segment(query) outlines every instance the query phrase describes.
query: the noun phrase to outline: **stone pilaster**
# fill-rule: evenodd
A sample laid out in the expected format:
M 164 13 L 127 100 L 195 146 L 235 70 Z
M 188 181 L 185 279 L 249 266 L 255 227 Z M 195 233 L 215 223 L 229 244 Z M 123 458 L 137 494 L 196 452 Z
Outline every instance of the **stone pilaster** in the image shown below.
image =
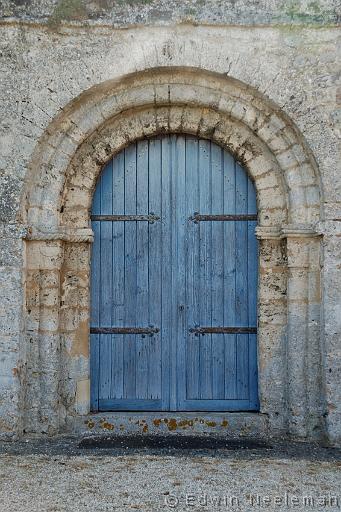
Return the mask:
M 320 241 L 318 233 L 306 226 L 286 226 L 284 227 L 258 227 L 256 231 L 260 242 L 259 324 L 259 345 L 260 395 L 262 412 L 269 414 L 273 428 L 282 429 L 295 438 L 321 438 L 324 434 L 324 418 L 321 331 Z
M 27 339 L 26 350 L 27 379 L 24 412 L 24 431 L 33 432 L 56 433 L 59 428 L 59 395 L 60 345 L 59 319 L 60 287 L 60 274 L 59 270 L 62 264 L 64 248 L 62 240 L 36 240 L 27 242 L 26 252 L 27 260 L 26 299 L 26 333 Z
M 90 309 L 90 244 L 86 242 L 67 242 L 65 246 L 65 255 L 61 275 L 61 306 L 60 313 L 61 317 L 62 357 L 61 399 L 67 416 L 75 414 L 87 414 L 90 409 L 90 387 L 89 364 L 89 331 Z
M 24 429 L 28 432 L 45 432 L 51 434 L 61 431 L 65 425 L 68 407 L 77 408 L 77 399 L 79 412 L 84 412 L 87 406 L 84 394 L 89 384 L 88 366 L 89 272 L 89 243 L 92 239 L 92 230 L 71 230 L 45 233 L 41 232 L 28 232 L 26 244 L 27 275 L 26 284 L 26 363 L 27 369 L 24 414 Z M 70 382 L 74 384 L 75 389 L 69 386 Z
M 288 431 L 293 437 L 306 438 L 321 438 L 323 434 L 322 369 L 320 338 L 321 295 L 320 278 L 320 240 L 316 233 L 308 228 L 288 227 L 282 230 L 282 237 L 287 239 L 288 275 L 288 298 L 287 302 L 288 316 L 287 339 L 287 389 L 288 411 Z
M 287 300 L 286 294 L 287 282 L 286 249 L 284 241 L 280 238 L 278 229 L 257 227 L 256 231 L 259 242 L 259 282 L 258 305 L 258 356 L 259 378 L 259 392 L 261 412 L 269 416 L 272 431 L 275 435 L 284 433 L 287 425 L 286 402 L 286 367 L 285 363 L 286 353 Z

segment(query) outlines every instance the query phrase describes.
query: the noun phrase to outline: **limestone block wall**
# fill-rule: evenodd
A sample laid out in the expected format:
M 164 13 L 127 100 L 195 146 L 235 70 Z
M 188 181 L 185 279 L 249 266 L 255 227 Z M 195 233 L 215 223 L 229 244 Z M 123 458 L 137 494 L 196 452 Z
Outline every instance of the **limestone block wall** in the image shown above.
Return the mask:
M 66 9 L 64 1 L 38 0 L 28 7 L 24 3 L 5 0 L 0 8 L 1 97 L 0 138 L 0 436 L 11 437 L 36 432 L 53 434 L 73 428 L 74 419 L 88 412 L 89 367 L 88 353 L 89 271 L 91 237 L 88 212 L 95 180 L 105 160 L 134 138 L 174 130 L 198 133 L 213 139 L 237 155 L 255 179 L 261 220 L 258 230 L 260 245 L 259 325 L 261 341 L 259 353 L 261 412 L 269 416 L 272 433 L 305 439 L 326 438 L 336 444 L 341 440 L 341 334 L 340 221 L 341 217 L 339 140 L 340 136 L 337 5 L 334 1 L 300 2 L 255 2 L 193 2 L 134 1 L 124 8 L 114 1 L 72 2 L 73 9 Z

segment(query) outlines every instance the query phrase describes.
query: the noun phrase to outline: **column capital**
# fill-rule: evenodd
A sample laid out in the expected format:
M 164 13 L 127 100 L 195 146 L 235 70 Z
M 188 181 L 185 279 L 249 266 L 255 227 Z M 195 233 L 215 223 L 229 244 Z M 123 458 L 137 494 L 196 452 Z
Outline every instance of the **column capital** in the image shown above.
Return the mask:
M 312 238 L 322 236 L 322 234 L 320 231 L 309 225 L 300 225 L 286 224 L 288 225 L 276 226 L 256 226 L 256 237 L 261 240 L 262 239 L 273 239 L 278 240 L 290 238 Z
M 52 231 L 46 232 L 35 230 L 31 228 L 28 228 L 25 234 L 24 239 L 31 241 L 60 241 L 74 243 L 88 242 L 89 243 L 93 242 L 94 235 L 91 228 L 66 229 L 61 228 L 57 231 Z

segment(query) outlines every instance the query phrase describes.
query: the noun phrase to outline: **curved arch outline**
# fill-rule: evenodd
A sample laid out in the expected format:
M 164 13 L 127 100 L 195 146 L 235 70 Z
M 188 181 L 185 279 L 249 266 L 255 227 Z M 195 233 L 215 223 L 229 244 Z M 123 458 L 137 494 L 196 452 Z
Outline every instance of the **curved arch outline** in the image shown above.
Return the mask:
M 277 192 L 278 207 L 286 214 L 272 222 L 273 228 L 285 223 L 310 227 L 319 220 L 320 188 L 318 172 L 313 156 L 295 125 L 274 104 L 252 88 L 234 79 L 194 68 L 155 68 L 101 84 L 86 91 L 64 109 L 62 113 L 51 123 L 40 141 L 33 157 L 26 183 L 25 209 L 23 213 L 32 229 L 56 229 L 59 223 L 59 211 L 61 207 L 61 198 L 69 195 L 68 185 L 70 171 L 78 167 L 77 156 L 93 144 L 96 155 L 93 162 L 95 175 L 101 165 L 131 141 L 141 137 L 174 132 L 196 134 L 213 140 L 234 154 L 248 170 L 260 195 L 262 190 L 271 189 Z M 100 140 L 106 132 L 108 147 L 104 148 Z M 116 130 L 112 137 L 108 136 L 108 129 Z M 271 194 L 274 204 L 268 208 L 275 208 L 275 197 Z M 140 124 L 133 120 L 140 116 Z M 80 171 L 79 181 L 83 180 Z

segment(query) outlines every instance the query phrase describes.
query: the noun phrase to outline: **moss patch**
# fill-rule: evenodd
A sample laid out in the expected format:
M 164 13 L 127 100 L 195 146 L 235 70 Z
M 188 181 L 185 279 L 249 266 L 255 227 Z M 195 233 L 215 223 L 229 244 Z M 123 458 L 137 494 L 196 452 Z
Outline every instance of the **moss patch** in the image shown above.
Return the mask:
M 323 11 L 318 1 L 311 1 L 305 9 L 303 9 L 301 0 L 290 0 L 284 4 L 283 8 L 285 16 L 290 19 L 290 21 L 294 23 L 305 24 L 322 24 L 335 21 L 335 13 L 330 11 Z M 275 18 L 280 18 L 280 15 Z
M 56 6 L 48 22 L 49 26 L 55 28 L 59 26 L 63 21 L 78 21 L 86 19 L 88 17 L 88 13 L 83 1 L 84 0 L 60 0 Z

